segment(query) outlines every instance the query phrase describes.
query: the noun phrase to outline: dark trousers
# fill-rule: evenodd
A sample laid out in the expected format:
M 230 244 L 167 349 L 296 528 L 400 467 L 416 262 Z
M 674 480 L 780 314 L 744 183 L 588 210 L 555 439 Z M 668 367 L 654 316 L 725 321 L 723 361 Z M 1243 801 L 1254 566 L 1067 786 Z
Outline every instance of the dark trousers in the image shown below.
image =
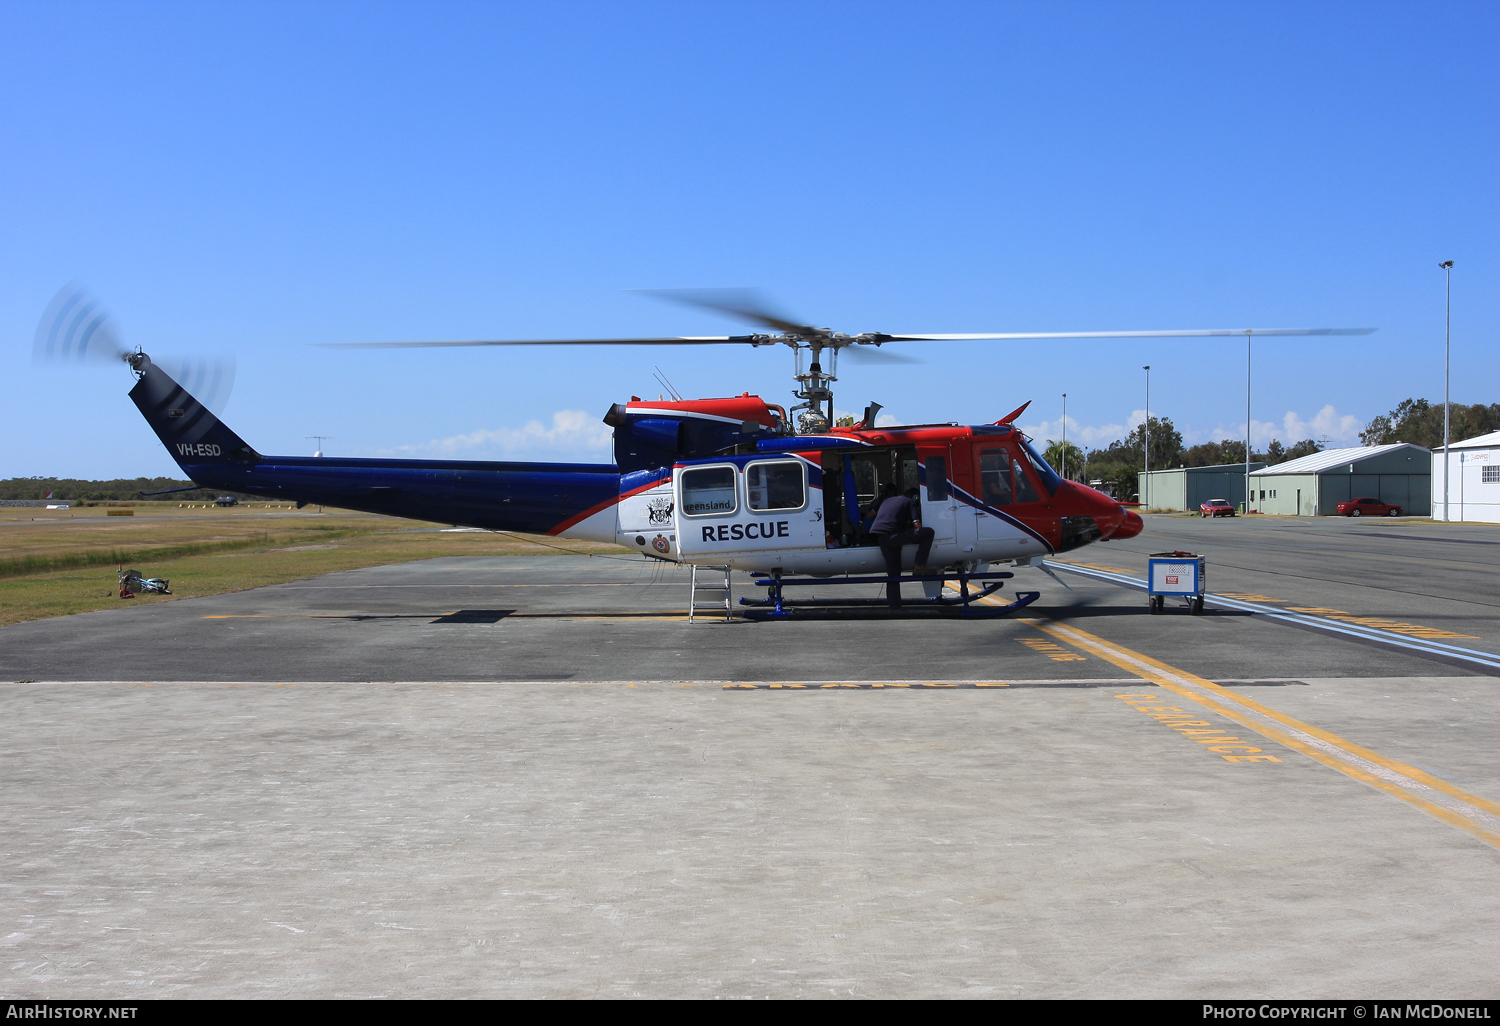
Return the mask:
M 875 535 L 885 560 L 888 577 L 898 577 L 901 572 L 901 547 L 908 544 L 918 544 L 914 563 L 925 564 L 928 558 L 935 534 L 933 529 L 925 527 L 892 534 Z M 899 608 L 901 604 L 900 584 L 891 582 L 886 585 L 889 608 Z

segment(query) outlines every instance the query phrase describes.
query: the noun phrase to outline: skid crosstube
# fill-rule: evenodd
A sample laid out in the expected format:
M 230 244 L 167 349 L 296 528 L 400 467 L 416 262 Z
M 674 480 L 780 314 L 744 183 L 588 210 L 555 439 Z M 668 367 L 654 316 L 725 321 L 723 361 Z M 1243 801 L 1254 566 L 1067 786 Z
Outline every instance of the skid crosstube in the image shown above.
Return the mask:
M 986 572 L 974 574 L 961 573 L 902 576 L 869 576 L 830 578 L 785 578 L 760 573 L 752 574 L 755 584 L 768 588 L 766 599 L 741 598 L 742 614 L 747 619 L 828 618 L 856 616 L 862 618 L 902 618 L 940 616 L 955 616 L 963 618 L 998 618 L 1030 604 L 1040 596 L 1040 592 L 1019 592 L 1013 602 L 1005 606 L 976 607 L 973 603 L 992 594 L 1014 575 L 1008 572 Z M 787 586 L 812 586 L 829 587 L 876 584 L 920 584 L 928 582 L 946 582 L 957 578 L 960 594 L 957 598 L 929 597 L 903 600 L 900 609 L 888 609 L 888 599 L 863 597 L 787 600 L 781 591 Z M 984 582 L 976 592 L 970 592 L 970 582 Z

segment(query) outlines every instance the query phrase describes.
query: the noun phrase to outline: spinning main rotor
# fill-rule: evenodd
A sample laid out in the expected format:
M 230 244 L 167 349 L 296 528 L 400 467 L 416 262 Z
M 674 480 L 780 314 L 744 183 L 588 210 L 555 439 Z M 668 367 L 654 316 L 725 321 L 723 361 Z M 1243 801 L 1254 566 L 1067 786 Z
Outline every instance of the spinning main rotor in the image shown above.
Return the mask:
M 826 431 L 834 422 L 832 383 L 837 380 L 837 362 L 840 351 L 848 350 L 852 358 L 892 363 L 916 362 L 907 357 L 879 349 L 888 342 L 1115 338 L 1368 335 L 1376 328 L 1204 329 L 1192 330 L 934 334 L 889 334 L 875 331 L 852 335 L 796 322 L 773 312 L 754 291 L 739 289 L 684 289 L 676 290 L 643 290 L 647 295 L 721 312 L 775 331 L 742 335 L 599 339 L 537 340 L 495 340 L 326 344 L 333 348 L 399 348 L 528 345 L 697 345 L 738 344 L 755 347 L 785 345 L 794 351 L 795 396 L 803 401 L 790 410 L 797 430 L 805 434 Z
M 756 292 L 742 289 L 646 290 L 648 295 L 715 311 L 771 330 L 741 335 L 590 339 L 435 341 L 323 344 L 332 348 L 410 348 L 484 346 L 645 345 L 679 346 L 708 345 L 789 346 L 794 352 L 794 394 L 801 402 L 790 409 L 796 430 L 805 434 L 826 431 L 834 422 L 832 383 L 836 381 L 839 352 L 870 362 L 911 363 L 911 358 L 880 349 L 889 342 L 1193 337 L 1366 335 L 1374 328 L 1302 328 L 932 334 L 844 333 L 797 322 L 774 312 Z M 60 290 L 38 325 L 33 353 L 38 361 L 67 363 L 124 361 L 134 367 L 143 354 L 126 349 L 106 311 L 77 285 L 69 285 Z M 227 399 L 234 372 L 233 359 L 199 357 L 172 362 L 172 376 L 217 412 Z

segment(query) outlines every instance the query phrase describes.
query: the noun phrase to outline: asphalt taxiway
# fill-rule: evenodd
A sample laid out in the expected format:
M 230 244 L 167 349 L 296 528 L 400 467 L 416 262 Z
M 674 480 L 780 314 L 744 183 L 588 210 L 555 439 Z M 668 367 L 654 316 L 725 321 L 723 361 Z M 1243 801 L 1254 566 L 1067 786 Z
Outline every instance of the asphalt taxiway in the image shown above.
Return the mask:
M 1065 555 L 1080 570 L 1139 577 L 1149 552 L 1183 548 L 1209 555 L 1209 589 L 1242 604 L 1153 617 L 1129 583 L 1059 570 L 1071 591 L 1032 569 L 1013 582 L 1043 598 L 1011 619 L 686 624 L 687 573 L 657 562 L 568 556 L 443 559 L 361 570 L 247 592 L 16 625 L 0 630 L 4 760 L 0 776 L 0 986 L 9 996 L 840 996 L 1495 997 L 1494 954 L 1500 947 L 1500 673 L 1482 661 L 1499 650 L 1500 533 L 1410 522 L 1148 519 L 1143 536 Z M 1477 654 L 1465 657 L 1401 646 L 1402 638 Z

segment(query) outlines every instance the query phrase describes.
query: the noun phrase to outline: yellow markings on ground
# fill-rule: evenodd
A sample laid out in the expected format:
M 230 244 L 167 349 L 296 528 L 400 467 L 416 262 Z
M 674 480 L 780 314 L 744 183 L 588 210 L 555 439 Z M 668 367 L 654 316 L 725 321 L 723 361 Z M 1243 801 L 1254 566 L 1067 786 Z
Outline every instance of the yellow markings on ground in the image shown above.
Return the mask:
M 1205 749 L 1230 762 L 1282 762 L 1275 755 L 1263 754 L 1263 749 L 1245 743 L 1243 738 L 1230 735 L 1228 730 L 1215 727 L 1209 720 L 1192 718 L 1201 714 L 1176 706 L 1165 704 L 1160 695 L 1129 693 L 1114 696 L 1138 711 L 1171 728 L 1194 743 L 1209 746 Z
M 1500 803 L 1471 794 L 1418 768 L 1392 760 L 1334 734 L 1264 706 L 1205 679 L 1076 628 L 1051 621 L 1017 617 L 1021 621 L 1046 634 L 1116 665 L 1273 741 L 1384 792 L 1451 825 L 1458 827 L 1500 849 Z
M 1251 602 L 1271 603 L 1283 606 L 1288 611 L 1317 616 L 1367 627 L 1427 639 L 1473 639 L 1478 636 L 1469 635 L 1380 617 L 1364 616 L 1326 607 L 1301 607 L 1286 605 L 1287 600 L 1251 593 L 1227 593 L 1220 593 L 1227 598 Z
M 1018 639 L 1020 643 L 1033 650 L 1046 655 L 1054 661 L 1081 661 L 1086 660 L 1086 656 L 1069 650 L 1053 642 L 1041 639 L 1024 638 Z
M 1052 560 L 1055 562 L 1092 569 L 1115 573 L 1131 575 L 1140 572 L 1117 567 L 1100 564 L 1069 560 Z
M 985 681 L 884 681 L 842 682 L 813 681 L 809 682 L 735 682 L 722 684 L 723 690 L 793 690 L 852 689 L 865 690 L 891 688 L 924 689 L 939 688 L 970 688 L 1011 687 L 1008 683 Z
M 1377 629 L 1428 639 L 1459 639 L 1476 638 L 1476 636 L 1453 632 L 1377 617 L 1362 616 L 1338 610 L 1321 607 L 1300 607 L 1286 606 L 1287 611 L 1303 613 Z

